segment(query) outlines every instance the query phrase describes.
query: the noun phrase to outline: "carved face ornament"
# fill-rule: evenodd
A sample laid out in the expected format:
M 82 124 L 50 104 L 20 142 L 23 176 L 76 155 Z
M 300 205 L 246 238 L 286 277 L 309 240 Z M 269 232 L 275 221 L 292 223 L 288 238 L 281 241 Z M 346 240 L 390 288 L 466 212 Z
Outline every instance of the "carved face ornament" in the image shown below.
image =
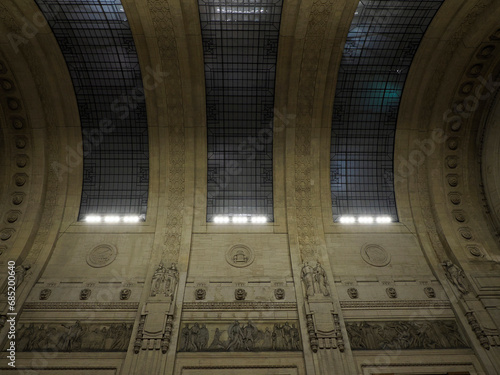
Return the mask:
M 127 300 L 129 299 L 131 294 L 131 290 L 129 289 L 122 289 L 120 292 L 120 299 L 123 300 Z

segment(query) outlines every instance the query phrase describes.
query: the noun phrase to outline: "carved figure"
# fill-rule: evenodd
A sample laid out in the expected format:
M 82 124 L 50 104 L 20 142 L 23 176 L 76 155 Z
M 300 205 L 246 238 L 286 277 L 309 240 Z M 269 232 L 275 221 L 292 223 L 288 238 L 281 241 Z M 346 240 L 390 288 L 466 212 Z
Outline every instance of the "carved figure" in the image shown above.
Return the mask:
M 249 351 L 253 350 L 255 346 L 255 342 L 257 338 L 258 334 L 258 330 L 256 326 L 251 322 L 253 321 L 248 321 L 248 323 L 243 329 L 243 341 L 245 349 Z
M 163 294 L 165 289 L 166 279 L 166 270 L 163 264 L 163 262 L 160 262 L 160 263 L 154 274 L 152 279 L 152 283 L 151 296 L 155 296 L 158 294 Z
M 243 334 L 242 330 L 238 321 L 233 321 L 235 322 L 231 324 L 228 329 L 228 334 L 229 338 L 226 350 L 231 351 L 239 350 L 244 347 L 243 346 Z
M 347 291 L 348 294 L 351 299 L 357 299 L 358 297 L 358 290 L 355 288 L 348 288 Z
M 307 296 L 314 296 L 315 292 L 315 288 L 314 279 L 315 281 L 314 269 L 307 263 L 305 263 L 302 269 L 302 279 L 304 283 L 306 290 L 306 291 Z
M 317 286 L 317 291 L 321 292 L 324 296 L 328 296 L 330 294 L 327 287 L 327 278 L 325 270 L 323 268 L 319 262 L 318 262 L 315 268 L 314 269 L 314 279 Z
M 278 351 L 285 350 L 286 350 L 286 342 L 284 333 L 283 326 L 278 323 L 274 325 L 273 332 L 273 349 Z
M 235 290 L 235 299 L 238 300 L 245 300 L 246 296 L 247 296 L 247 292 L 243 289 L 241 288 L 239 288 Z
M 122 289 L 120 292 L 120 300 L 128 300 L 130 298 L 131 294 L 131 290 L 129 289 Z
M 76 321 L 75 325 L 70 326 L 62 325 L 68 329 L 67 333 L 61 338 L 61 349 L 64 351 L 72 351 L 78 348 L 81 340 L 81 336 L 83 329 L 79 321 Z
M 91 289 L 82 289 L 80 293 L 80 300 L 88 300 L 91 294 Z
M 23 282 L 26 275 L 31 266 L 30 264 L 26 264 L 24 265 L 20 265 L 15 268 L 16 282 L 16 290 L 22 282 Z
M 264 341 L 262 347 L 264 349 L 271 350 L 273 345 L 273 342 L 272 333 L 269 328 L 270 327 L 266 327 L 266 329 L 264 333 Z
M 212 342 L 209 347 L 210 350 L 215 350 L 224 349 L 225 347 L 224 343 L 220 340 L 220 338 L 224 331 L 220 331 L 219 328 L 216 328 Z
M 434 298 L 436 297 L 435 290 L 431 287 L 426 287 L 425 286 L 424 291 L 428 298 Z
M 397 293 L 395 288 L 391 287 L 387 288 L 386 287 L 386 292 L 390 299 L 391 298 L 397 298 Z
M 190 335 L 191 335 L 190 331 L 189 324 L 187 324 L 182 328 L 181 333 L 181 338 L 180 345 L 181 351 L 190 351 Z
M 51 289 L 44 289 L 42 290 L 41 291 L 39 297 L 40 300 L 47 300 L 51 294 Z
M 201 328 L 199 330 L 198 337 L 196 343 L 197 348 L 199 351 L 203 350 L 207 347 L 209 339 L 209 332 L 205 324 L 202 324 Z
M 291 339 L 292 345 L 291 349 L 294 350 L 301 350 L 301 344 L 300 335 L 298 330 L 295 326 L 295 324 L 292 324 L 291 333 Z
M 170 268 L 166 271 L 166 285 L 165 292 L 166 296 L 172 296 L 175 292 L 176 288 L 179 278 L 179 273 L 178 271 L 175 263 L 172 263 Z
M 285 290 L 282 288 L 278 288 L 274 290 L 274 294 L 276 299 L 279 300 L 281 300 L 285 298 Z
M 195 296 L 196 300 L 204 300 L 206 296 L 206 290 L 201 288 L 200 289 L 196 289 L 195 294 Z
M 460 293 L 464 294 L 464 295 L 469 293 L 468 286 L 465 274 L 463 270 L 447 259 L 442 265 L 445 271 L 445 273 L 450 282 L 456 286 Z

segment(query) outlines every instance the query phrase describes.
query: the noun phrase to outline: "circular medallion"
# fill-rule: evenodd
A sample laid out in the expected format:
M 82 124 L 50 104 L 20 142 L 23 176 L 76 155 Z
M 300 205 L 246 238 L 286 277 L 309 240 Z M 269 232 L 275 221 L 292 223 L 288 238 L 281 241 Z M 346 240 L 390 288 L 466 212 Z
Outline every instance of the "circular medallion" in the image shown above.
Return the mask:
M 245 267 L 250 265 L 254 260 L 254 255 L 252 250 L 246 245 L 239 244 L 231 247 L 226 253 L 226 260 L 231 266 L 238 267 Z
M 379 245 L 373 244 L 365 244 L 361 249 L 361 255 L 364 261 L 373 266 L 380 267 L 387 266 L 390 262 L 390 256 L 384 248 Z
M 87 257 L 87 263 L 92 267 L 98 268 L 107 266 L 114 261 L 117 255 L 117 251 L 115 247 L 107 244 L 102 244 L 92 249 L 89 253 Z

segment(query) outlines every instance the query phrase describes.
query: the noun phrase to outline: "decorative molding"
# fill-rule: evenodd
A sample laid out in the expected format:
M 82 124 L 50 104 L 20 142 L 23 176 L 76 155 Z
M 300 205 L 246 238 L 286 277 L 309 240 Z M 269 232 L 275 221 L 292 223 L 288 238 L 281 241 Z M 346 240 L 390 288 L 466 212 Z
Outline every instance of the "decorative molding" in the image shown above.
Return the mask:
M 383 368 L 392 367 L 425 367 L 444 366 L 442 367 L 451 366 L 473 366 L 473 362 L 438 362 L 436 363 L 402 363 L 380 364 L 361 364 L 361 368 L 378 367 L 385 367 Z
M 474 313 L 471 311 L 465 314 L 466 317 L 468 322 L 480 343 L 483 348 L 487 350 L 491 349 L 490 348 L 490 344 L 488 338 L 488 337 L 484 332 L 477 320 Z
M 159 332 L 148 332 L 144 330 L 144 326 L 146 321 L 146 315 L 141 315 L 137 333 L 136 338 L 134 342 L 134 353 L 138 354 L 140 350 L 157 350 L 161 349 L 162 354 L 166 354 L 170 346 L 170 341 L 172 332 L 173 322 L 174 316 L 171 314 L 167 314 L 164 329 Z
M 390 309 L 399 308 L 424 308 L 428 309 L 437 308 L 435 309 L 451 308 L 451 303 L 446 300 L 437 300 L 433 301 L 423 300 L 394 300 L 390 301 L 340 301 L 341 308 L 349 309 L 378 308 L 386 308 Z
M 292 302 L 184 302 L 183 305 L 183 311 L 210 310 L 278 310 L 297 310 L 297 304 Z
M 298 82 L 295 129 L 295 152 L 294 171 L 295 175 L 294 188 L 294 194 L 296 213 L 296 224 L 298 239 L 298 245 L 303 263 L 314 260 L 319 258 L 318 249 L 321 237 L 318 231 L 317 220 L 312 199 L 314 192 L 312 181 L 313 160 L 312 139 L 312 119 L 317 77 L 325 38 L 329 31 L 328 24 L 335 7 L 335 2 L 331 0 L 315 0 L 312 4 L 305 33 L 302 54 L 299 58 L 301 62 Z
M 460 241 L 464 244 L 474 239 L 473 230 L 467 227 L 460 227 L 460 225 L 467 221 L 468 213 L 463 210 L 458 211 L 453 209 L 462 202 L 461 196 L 467 193 L 463 190 L 467 187 L 462 185 L 460 189 L 456 189 L 460 182 L 458 175 L 463 176 L 463 172 L 467 167 L 467 160 L 459 157 L 464 154 L 464 149 L 467 145 L 468 132 L 463 130 L 467 124 L 476 121 L 471 114 L 475 109 L 464 114 L 463 108 L 469 108 L 470 101 L 474 102 L 474 106 L 479 106 L 479 101 L 486 99 L 478 96 L 478 89 L 485 86 L 484 91 L 489 92 L 493 98 L 492 88 L 488 86 L 485 76 L 498 55 L 498 39 L 495 31 L 489 38 L 490 42 L 481 44 L 476 50 L 464 73 L 460 79 L 455 92 L 450 102 L 454 116 L 450 119 L 446 134 L 448 138 L 446 151 L 444 155 L 444 169 L 458 173 L 452 179 L 448 178 L 448 186 L 446 191 L 450 199 L 449 211 L 455 222 Z M 483 202 L 483 210 L 486 216 L 490 217 L 490 222 L 494 223 L 482 184 L 480 184 L 481 198 Z M 468 17 L 472 19 L 469 25 L 473 23 L 474 19 L 486 8 L 486 4 L 478 3 L 473 9 Z M 474 251 L 470 254 L 475 257 L 481 257 L 480 251 Z M 479 155 L 483 152 L 481 144 Z M 484 142 L 484 133 L 480 141 Z M 480 164 L 483 158 L 479 157 Z M 497 233 L 492 233 L 498 237 Z
M 140 304 L 136 302 L 66 302 L 28 302 L 23 305 L 24 310 L 114 310 L 112 309 L 121 310 L 137 310 Z
M 13 74 L 7 66 L 2 56 L 0 54 L 0 103 L 5 103 L 8 105 L 2 106 L 5 117 L 6 124 L 10 124 L 13 126 L 7 128 L 5 134 L 5 142 L 4 146 L 8 150 L 12 150 L 9 154 L 12 159 L 16 161 L 15 167 L 6 169 L 12 174 L 11 182 L 8 186 L 7 194 L 21 197 L 20 202 L 13 200 L 11 206 L 5 205 L 5 212 L 0 212 L 0 216 L 4 218 L 3 224 L 9 227 L 0 227 L 0 240 L 2 243 L 2 250 L 0 254 L 6 253 L 13 243 L 17 233 L 23 222 L 23 212 L 19 206 L 25 196 L 25 192 L 29 192 L 31 185 L 31 167 L 28 162 L 32 157 L 32 145 L 27 139 L 31 132 L 27 115 L 24 110 L 25 106 L 21 94 L 18 90 L 18 85 Z M 17 258 L 16 254 L 10 254 L 11 258 Z M 5 9 L 2 5 L 0 13 Z M 6 9 L 6 14 L 10 15 Z M 0 18 L 5 19 L 6 16 Z
M 314 323 L 313 314 L 307 314 L 306 317 L 307 331 L 308 331 L 310 346 L 311 346 L 311 350 L 315 353 L 318 351 L 319 343 Z
M 246 366 L 182 366 L 182 369 L 253 369 L 284 368 L 291 368 L 295 369 L 298 367 L 295 365 L 248 365 Z
M 168 125 L 167 130 L 169 143 L 166 152 L 169 161 L 166 184 L 168 191 L 166 195 L 167 199 L 166 206 L 167 211 L 162 259 L 177 263 L 180 252 L 185 201 L 185 154 L 186 150 L 185 143 L 183 90 L 178 52 L 173 23 L 173 18 L 168 1 L 160 0 L 146 0 L 150 15 L 154 28 L 161 64 L 162 75 L 168 78 L 168 90 L 163 91 L 166 97 L 166 117 L 164 123 Z

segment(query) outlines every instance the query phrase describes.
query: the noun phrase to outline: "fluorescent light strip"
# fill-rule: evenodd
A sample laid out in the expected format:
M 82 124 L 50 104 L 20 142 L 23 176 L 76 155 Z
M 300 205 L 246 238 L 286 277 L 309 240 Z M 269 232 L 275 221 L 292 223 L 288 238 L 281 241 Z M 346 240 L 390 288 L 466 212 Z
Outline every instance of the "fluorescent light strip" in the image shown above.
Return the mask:
M 102 222 L 110 224 L 114 224 L 122 222 L 125 223 L 136 223 L 140 222 L 141 218 L 141 216 L 137 215 L 130 215 L 122 217 L 115 215 L 100 216 L 98 215 L 87 215 L 85 219 L 86 222 L 91 223 L 100 223 Z
M 362 216 L 355 218 L 357 217 L 351 216 L 342 216 L 337 220 L 342 224 L 353 224 L 357 223 L 362 224 L 371 224 L 375 223 L 380 224 L 387 224 L 392 222 L 392 218 L 389 216 L 379 216 L 375 217 L 371 216 Z
M 230 223 L 237 224 L 245 224 L 249 223 L 256 224 L 260 224 L 267 223 L 267 218 L 264 216 L 215 216 L 213 220 L 214 223 L 219 224 L 226 224 L 232 222 Z

